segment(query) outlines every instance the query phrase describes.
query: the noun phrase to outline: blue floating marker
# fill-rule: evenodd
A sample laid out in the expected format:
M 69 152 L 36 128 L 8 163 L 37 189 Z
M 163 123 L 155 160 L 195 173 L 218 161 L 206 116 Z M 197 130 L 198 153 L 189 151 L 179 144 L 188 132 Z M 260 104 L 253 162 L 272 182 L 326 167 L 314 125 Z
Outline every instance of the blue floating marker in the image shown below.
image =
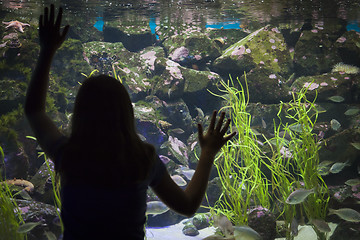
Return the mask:
M 157 34 L 155 33 L 155 29 L 157 25 L 156 24 L 155 18 L 154 17 L 150 17 L 149 26 L 152 34 Z M 159 36 L 157 35 L 156 35 L 156 39 L 159 40 Z
M 360 32 L 360 30 L 359 23 L 356 21 L 350 21 L 346 27 L 347 31 L 353 30 L 357 32 Z
M 104 17 L 97 17 L 96 20 L 97 20 L 95 24 L 93 26 L 98 30 L 102 32 L 103 30 L 104 23 L 103 18 Z
M 210 24 L 206 24 L 206 28 L 210 28 L 221 29 L 221 28 L 226 29 L 241 29 L 240 24 L 242 23 L 238 22 L 216 22 L 218 23 Z

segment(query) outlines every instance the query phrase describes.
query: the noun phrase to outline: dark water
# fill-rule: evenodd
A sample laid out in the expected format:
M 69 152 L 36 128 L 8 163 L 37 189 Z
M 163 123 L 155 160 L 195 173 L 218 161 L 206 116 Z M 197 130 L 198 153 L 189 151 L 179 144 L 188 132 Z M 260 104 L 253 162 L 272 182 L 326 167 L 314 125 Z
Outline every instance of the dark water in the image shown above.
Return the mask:
M 63 24 L 70 24 L 69 43 L 54 62 L 50 80 L 59 79 L 57 83 L 51 83 L 49 111 L 59 127 L 66 132 L 70 121 L 74 98 L 80 81 L 94 69 L 106 74 L 113 74 L 113 68 L 120 72 L 121 77 L 130 90 L 135 109 L 139 131 L 143 138 L 155 145 L 159 154 L 173 161 L 167 166 L 171 175 L 180 175 L 188 183 L 187 170 L 196 168 L 194 152 L 199 151 L 196 141 L 196 122 L 201 121 L 205 123 L 213 109 L 219 109 L 223 103 L 208 93 L 207 88 L 214 90 L 216 84 L 205 85 L 201 89 L 181 91 L 174 85 L 169 89 L 156 86 L 146 87 L 160 78 L 172 78 L 151 68 L 151 64 L 140 61 L 145 54 L 156 50 L 160 52 L 156 57 L 180 63 L 182 74 L 203 74 L 210 79 L 228 80 L 229 73 L 240 78 L 245 70 L 249 75 L 250 97 L 250 110 L 253 115 L 251 126 L 270 139 L 273 129 L 273 120 L 277 118 L 278 102 L 291 100 L 289 92 L 297 90 L 315 79 L 314 89 L 320 89 L 317 102 L 325 112 L 320 115 L 314 128 L 323 145 L 319 161 L 350 162 L 338 173 L 328 173 L 323 176 L 327 184 L 345 186 L 346 195 L 340 198 L 350 201 L 350 206 L 359 210 L 359 206 L 351 205 L 360 198 L 359 190 L 344 185 L 346 180 L 359 178 L 360 153 L 357 148 L 360 141 L 360 116 L 356 109 L 360 109 L 360 72 L 348 73 L 344 70 L 332 72 L 333 66 L 341 62 L 356 68 L 360 68 L 360 1 L 266 1 L 219 1 L 215 0 L 171 1 L 96 1 L 92 0 L 66 1 L 2 1 L 0 3 L 0 22 L 18 21 L 31 24 L 24 28 L 24 34 L 12 29 L 6 30 L 3 23 L 0 29 L 2 38 L 11 33 L 18 33 L 18 38 L 10 40 L 2 39 L 0 44 L 6 44 L 0 48 L 0 145 L 3 149 L 7 178 L 20 178 L 34 182 L 35 190 L 29 194 L 37 203 L 53 205 L 51 194 L 51 180 L 40 172 L 45 170 L 44 159 L 36 155 L 42 151 L 33 140 L 28 138 L 32 133 L 23 116 L 21 106 L 37 53 L 37 21 L 45 6 L 53 3 L 64 8 Z M 251 61 L 238 64 L 216 62 L 221 56 L 242 38 L 266 26 L 265 30 L 284 39 L 286 60 L 282 60 L 279 54 L 261 62 L 254 54 Z M 203 53 L 201 42 L 193 45 L 185 41 L 179 45 L 171 40 L 175 35 L 186 35 L 187 27 L 203 34 L 211 45 L 209 52 L 218 48 L 218 53 Z M 183 218 L 172 211 L 148 217 L 148 226 L 165 226 L 179 223 Z M 52 227 L 31 232 L 30 239 L 40 239 L 44 232 L 51 231 L 60 236 L 59 225 L 52 224 L 56 216 L 54 207 L 45 221 Z M 171 58 L 174 49 L 184 45 L 191 50 L 187 57 L 178 61 Z M 100 41 L 110 45 L 121 41 L 125 47 L 123 52 L 117 52 L 115 47 L 103 52 L 99 49 Z M 274 39 L 266 36 L 258 45 L 270 51 L 279 48 Z M 261 51 L 250 44 L 239 48 L 232 55 L 242 55 Z M 210 206 L 216 201 L 221 191 L 211 184 Z M 146 82 L 137 89 L 132 83 L 142 79 Z M 341 79 L 349 80 L 337 85 L 332 83 Z M 157 201 L 156 197 L 149 193 L 149 201 Z M 215 169 L 210 176 L 212 181 L 217 175 Z M 335 202 L 334 206 L 348 206 L 341 203 Z M 266 47 L 265 40 L 275 45 Z M 26 216 L 29 221 L 35 221 L 31 216 Z M 26 202 L 19 206 L 27 209 Z M 272 64 L 284 61 L 284 65 Z M 171 149 L 172 143 L 178 147 Z M 213 45 L 216 40 L 220 45 Z M 195 59 L 200 54 L 201 60 Z

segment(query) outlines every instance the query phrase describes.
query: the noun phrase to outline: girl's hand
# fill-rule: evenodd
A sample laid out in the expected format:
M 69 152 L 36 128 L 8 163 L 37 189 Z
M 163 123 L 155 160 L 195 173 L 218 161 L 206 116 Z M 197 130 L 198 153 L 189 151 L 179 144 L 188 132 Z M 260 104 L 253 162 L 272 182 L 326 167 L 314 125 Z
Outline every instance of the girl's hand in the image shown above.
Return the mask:
M 62 13 L 63 11 L 61 7 L 60 7 L 55 23 L 54 22 L 55 19 L 54 6 L 55 5 L 51 4 L 50 11 L 50 17 L 49 15 L 49 11 L 47 7 L 44 8 L 44 15 L 40 15 L 39 22 L 39 33 L 40 45 L 42 49 L 50 53 L 54 54 L 64 41 L 70 26 L 66 25 L 61 34 L 60 32 L 60 28 L 62 17 Z
M 236 133 L 237 132 L 234 132 L 226 136 L 225 135 L 228 129 L 230 123 L 230 119 L 227 119 L 224 126 L 223 125 L 223 121 L 225 116 L 225 112 L 221 112 L 221 113 L 220 117 L 216 125 L 216 116 L 217 112 L 215 111 L 214 110 L 209 127 L 205 135 L 203 135 L 203 129 L 201 124 L 198 124 L 198 128 L 199 142 L 202 149 L 202 151 L 204 151 L 208 154 L 215 156 L 216 154 L 226 142 L 232 138 Z

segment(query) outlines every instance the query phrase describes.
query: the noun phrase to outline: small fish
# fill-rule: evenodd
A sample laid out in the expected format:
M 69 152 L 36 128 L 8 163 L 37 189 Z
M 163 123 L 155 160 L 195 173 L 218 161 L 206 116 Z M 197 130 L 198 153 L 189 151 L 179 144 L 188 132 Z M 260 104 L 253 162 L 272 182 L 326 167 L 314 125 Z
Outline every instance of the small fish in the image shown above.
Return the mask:
M 299 231 L 298 228 L 298 224 L 299 226 L 298 222 L 295 217 L 294 217 L 290 225 L 291 232 L 293 236 L 297 236 Z
M 351 222 L 360 222 L 360 213 L 352 209 L 348 208 L 342 208 L 337 210 L 331 209 L 329 209 L 329 215 L 335 214 L 337 215 L 344 220 Z
M 319 174 L 323 176 L 324 176 L 328 175 L 332 164 L 335 162 L 331 161 L 325 161 L 327 160 L 324 161 L 320 163 L 319 164 L 317 169 Z
M 138 133 L 137 134 L 142 141 L 146 141 L 145 135 L 144 137 L 142 134 Z
M 32 198 L 27 191 L 23 189 L 24 190 L 19 191 L 19 194 L 23 199 L 28 200 L 32 200 Z
M 30 222 L 23 224 L 18 227 L 17 232 L 20 233 L 25 233 L 29 232 L 37 226 L 43 224 L 40 222 Z
M 159 201 L 149 201 L 148 203 L 147 201 L 147 206 L 146 215 L 150 215 L 150 214 L 155 216 L 158 215 L 162 214 L 168 211 L 169 209 L 163 202 Z
M 302 133 L 303 132 L 302 127 L 302 125 L 300 124 L 293 124 L 295 125 L 291 125 L 289 126 L 290 130 L 291 130 L 298 133 Z
M 321 232 L 327 233 L 325 232 L 330 232 L 331 230 L 328 224 L 324 220 L 320 219 L 311 219 L 310 222 L 312 224 Z
M 225 236 L 226 237 L 228 237 L 234 234 L 234 229 L 232 224 L 230 220 L 225 216 L 224 215 L 220 216 L 216 215 L 214 218 L 214 227 L 216 227 L 220 228 L 220 229 Z
M 312 189 L 300 189 L 296 190 L 289 195 L 285 202 L 288 204 L 298 204 L 303 202 L 310 194 L 314 193 L 314 188 Z
M 352 116 L 358 114 L 360 111 L 360 109 L 358 108 L 351 108 L 347 110 L 344 114 L 348 116 Z
M 337 173 L 341 172 L 344 168 L 344 167 L 349 166 L 350 166 L 349 161 L 345 161 L 347 162 L 342 162 L 336 163 L 332 165 L 329 171 L 332 173 L 336 174 Z
M 170 129 L 168 132 L 168 133 L 171 132 L 178 134 L 183 134 L 185 131 L 183 129 L 179 128 L 174 128 L 176 129 Z
M 332 96 L 328 98 L 328 100 L 332 100 L 331 101 L 339 103 L 344 101 L 345 100 L 344 97 L 340 96 Z
M 340 121 L 339 123 L 336 119 L 332 119 L 330 122 L 331 127 L 334 131 L 338 131 L 339 130 L 341 126 Z
M 187 184 L 187 182 L 179 175 L 175 175 L 171 176 L 171 177 L 175 183 L 179 186 L 186 186 Z
M 236 240 L 261 240 L 262 238 L 260 234 L 255 231 L 255 230 L 248 226 L 234 226 L 234 236 Z
M 263 130 L 264 129 L 266 129 L 267 125 L 264 119 L 262 118 L 261 117 L 261 122 Z
M 351 186 L 355 186 L 360 184 L 360 179 L 358 178 L 354 179 L 350 179 L 345 182 L 346 185 Z
M 180 167 L 182 168 L 175 170 L 179 173 L 182 174 L 189 180 L 191 180 L 195 172 L 195 170 L 185 167 Z
M 360 150 L 360 142 L 352 142 L 354 143 L 349 143 L 358 150 Z
M 202 109 L 197 107 L 195 107 L 196 112 L 197 110 L 198 116 L 202 119 L 203 119 L 205 115 Z
M 171 159 L 166 156 L 162 155 L 159 155 L 160 160 L 165 164 L 169 163 L 171 160 Z
M 169 98 L 170 100 L 172 90 L 170 87 L 167 92 Z
M 47 238 L 49 240 L 57 240 L 57 237 L 56 236 L 53 232 L 47 231 L 45 232 L 44 233 L 44 234 Z

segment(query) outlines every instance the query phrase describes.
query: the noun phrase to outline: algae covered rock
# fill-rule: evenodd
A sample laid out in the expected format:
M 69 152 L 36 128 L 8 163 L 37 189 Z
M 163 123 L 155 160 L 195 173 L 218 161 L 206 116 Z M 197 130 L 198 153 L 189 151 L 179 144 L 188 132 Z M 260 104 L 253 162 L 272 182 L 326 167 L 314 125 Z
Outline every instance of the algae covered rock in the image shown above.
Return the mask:
M 326 73 L 321 75 L 305 76 L 296 79 L 292 85 L 291 90 L 295 92 L 299 91 L 302 87 L 308 87 L 307 98 L 312 101 L 317 94 L 317 101 L 322 102 L 326 101 L 331 103 L 331 96 L 340 96 L 344 98 L 343 102 L 348 103 L 357 103 L 360 95 L 360 91 L 357 83 L 360 81 L 359 75 L 353 74 L 347 74 L 343 72 L 335 72 L 331 73 Z
M 328 72 L 332 69 L 332 66 L 338 62 L 341 62 L 341 59 L 337 53 L 334 43 L 327 33 L 326 33 L 321 29 L 314 29 L 310 30 L 306 30 L 302 31 L 301 35 L 295 46 L 294 63 L 295 71 L 298 76 L 307 75 L 318 75 L 323 73 Z
M 261 66 L 264 68 L 270 69 L 275 73 L 279 74 L 284 77 L 288 77 L 291 75 L 292 65 L 292 61 L 285 41 L 282 35 L 278 29 L 267 26 L 257 30 L 226 49 L 221 56 L 214 61 L 213 67 L 222 73 L 226 73 L 233 72 L 242 74 L 245 70 L 247 72 L 249 71 L 257 66 Z
M 340 55 L 343 62 L 360 67 L 360 33 L 356 32 L 352 30 L 353 31 L 347 31 L 341 36 L 336 40 L 335 45 L 337 49 L 338 54 Z

